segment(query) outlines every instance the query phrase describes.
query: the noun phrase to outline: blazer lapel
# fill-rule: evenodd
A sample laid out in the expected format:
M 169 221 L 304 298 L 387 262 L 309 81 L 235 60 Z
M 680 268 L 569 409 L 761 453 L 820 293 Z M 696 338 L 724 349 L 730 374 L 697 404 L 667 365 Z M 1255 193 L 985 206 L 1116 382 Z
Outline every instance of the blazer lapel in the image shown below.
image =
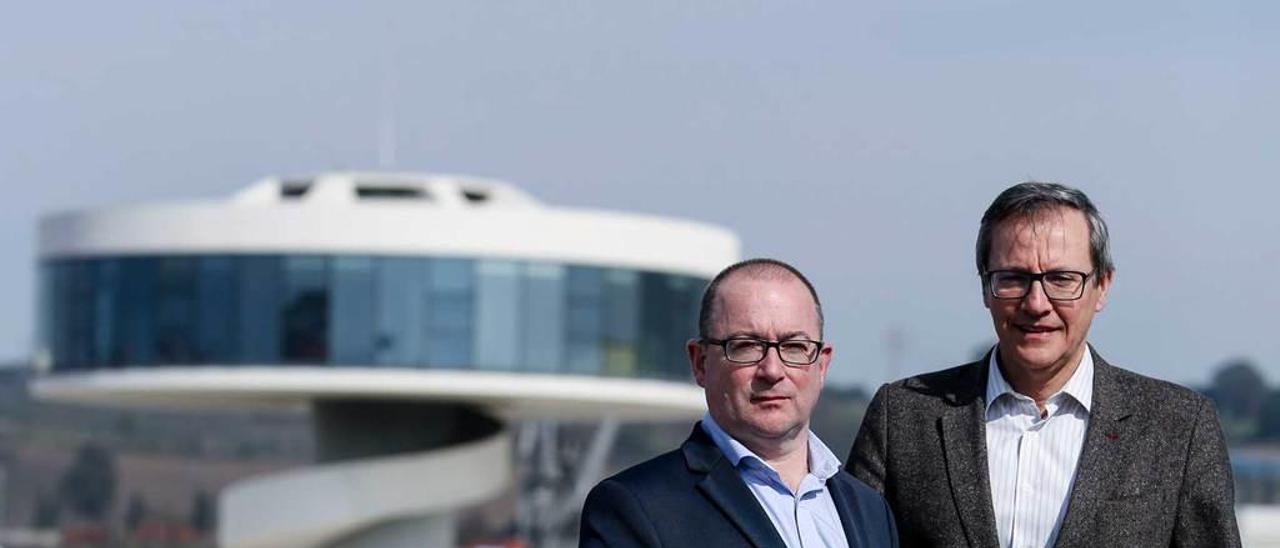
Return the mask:
M 853 494 L 852 487 L 840 476 L 845 472 L 840 472 L 827 481 L 826 485 L 833 498 L 849 548 L 858 548 L 862 546 L 859 532 L 854 526 L 854 516 L 860 513 L 856 511 L 858 504 L 856 498 Z
M 995 521 L 987 463 L 985 432 L 985 390 L 988 360 L 984 360 L 972 368 L 972 377 L 954 392 L 946 395 L 953 405 L 939 420 L 950 488 L 969 546 L 976 547 L 998 546 Z
M 1133 433 L 1138 424 L 1124 387 L 1118 385 L 1113 368 L 1094 352 L 1095 361 L 1093 396 L 1088 426 L 1067 509 L 1055 546 L 1059 548 L 1093 546 L 1097 539 L 1090 538 L 1100 502 L 1106 499 L 1109 485 L 1117 478 L 1127 459 L 1126 441 L 1134 438 Z
M 691 470 L 707 474 L 696 486 L 744 535 L 756 548 L 786 548 L 784 541 L 774 528 L 770 519 L 739 475 L 734 467 L 702 429 L 699 423 L 682 447 L 687 463 Z

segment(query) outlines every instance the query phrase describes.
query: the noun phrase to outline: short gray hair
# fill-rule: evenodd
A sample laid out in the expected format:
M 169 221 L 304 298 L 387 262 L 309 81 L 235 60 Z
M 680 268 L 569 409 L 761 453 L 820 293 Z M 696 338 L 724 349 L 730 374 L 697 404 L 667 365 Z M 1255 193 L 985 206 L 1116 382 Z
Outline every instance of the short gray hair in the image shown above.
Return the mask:
M 1088 196 L 1080 190 L 1062 184 L 1028 181 L 1009 187 L 997 196 L 982 217 L 976 246 L 976 263 L 979 274 L 986 274 L 995 226 L 1006 220 L 1028 218 L 1053 209 L 1063 207 L 1079 211 L 1084 215 L 1088 223 L 1090 252 L 1093 265 L 1093 272 L 1108 275 L 1114 272 L 1115 266 L 1111 256 L 1109 234 L 1106 223 Z M 1096 277 L 1094 283 L 1101 283 L 1101 277 Z

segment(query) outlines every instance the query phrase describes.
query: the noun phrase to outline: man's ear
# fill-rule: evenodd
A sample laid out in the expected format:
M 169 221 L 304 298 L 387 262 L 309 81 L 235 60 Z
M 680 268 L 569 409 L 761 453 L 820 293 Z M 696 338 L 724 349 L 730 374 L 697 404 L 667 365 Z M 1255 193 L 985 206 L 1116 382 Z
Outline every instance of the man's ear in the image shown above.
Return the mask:
M 1095 306 L 1095 312 L 1100 312 L 1105 308 L 1109 291 L 1114 277 L 1114 272 L 1107 272 L 1109 273 L 1100 274 L 1097 288 L 1100 293 L 1099 297 Z
M 825 384 L 825 378 L 832 358 L 834 353 L 834 346 L 829 343 L 825 343 L 819 353 L 819 358 L 817 364 L 816 364 L 820 371 L 820 380 Z
M 699 386 L 704 386 L 706 353 L 704 347 L 699 339 L 696 338 L 687 340 L 686 349 L 689 360 L 692 373 L 696 381 Z

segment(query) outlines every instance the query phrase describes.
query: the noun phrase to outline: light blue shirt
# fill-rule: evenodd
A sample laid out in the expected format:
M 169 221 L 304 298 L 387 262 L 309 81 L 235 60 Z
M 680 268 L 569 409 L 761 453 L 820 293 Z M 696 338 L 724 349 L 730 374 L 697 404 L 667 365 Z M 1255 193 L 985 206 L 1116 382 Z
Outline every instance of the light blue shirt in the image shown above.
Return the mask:
M 778 472 L 742 444 L 728 435 L 707 412 L 700 425 L 728 460 L 734 464 L 739 476 L 747 486 L 768 515 L 774 527 L 789 548 L 849 547 L 833 498 L 826 486 L 826 481 L 841 471 L 841 463 L 823 442 L 812 431 L 807 432 L 809 471 L 802 480 L 797 493 L 793 493 L 781 478 Z

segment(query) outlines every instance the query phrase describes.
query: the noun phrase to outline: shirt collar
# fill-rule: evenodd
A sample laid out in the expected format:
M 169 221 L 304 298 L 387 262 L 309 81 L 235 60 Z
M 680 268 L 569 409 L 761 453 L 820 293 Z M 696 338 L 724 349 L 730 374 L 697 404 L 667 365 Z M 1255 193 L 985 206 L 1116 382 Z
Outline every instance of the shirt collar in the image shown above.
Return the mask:
M 701 422 L 702 428 L 710 437 L 723 454 L 737 467 L 743 466 L 744 458 L 763 466 L 776 473 L 769 464 L 759 457 L 742 443 L 733 438 L 719 426 L 710 413 L 705 412 Z M 809 473 L 824 482 L 840 470 L 841 464 L 835 454 L 809 429 L 807 432 L 808 444 Z
M 1086 344 L 1086 349 L 1073 375 L 1058 393 L 1054 394 L 1051 398 L 1064 393 L 1070 396 L 1080 404 L 1086 412 L 1090 411 L 1093 385 L 1094 363 L 1091 350 Z M 998 345 L 990 352 L 986 393 L 986 408 L 988 412 L 997 398 L 1005 394 L 1019 394 L 1008 383 L 999 368 L 997 361 Z

